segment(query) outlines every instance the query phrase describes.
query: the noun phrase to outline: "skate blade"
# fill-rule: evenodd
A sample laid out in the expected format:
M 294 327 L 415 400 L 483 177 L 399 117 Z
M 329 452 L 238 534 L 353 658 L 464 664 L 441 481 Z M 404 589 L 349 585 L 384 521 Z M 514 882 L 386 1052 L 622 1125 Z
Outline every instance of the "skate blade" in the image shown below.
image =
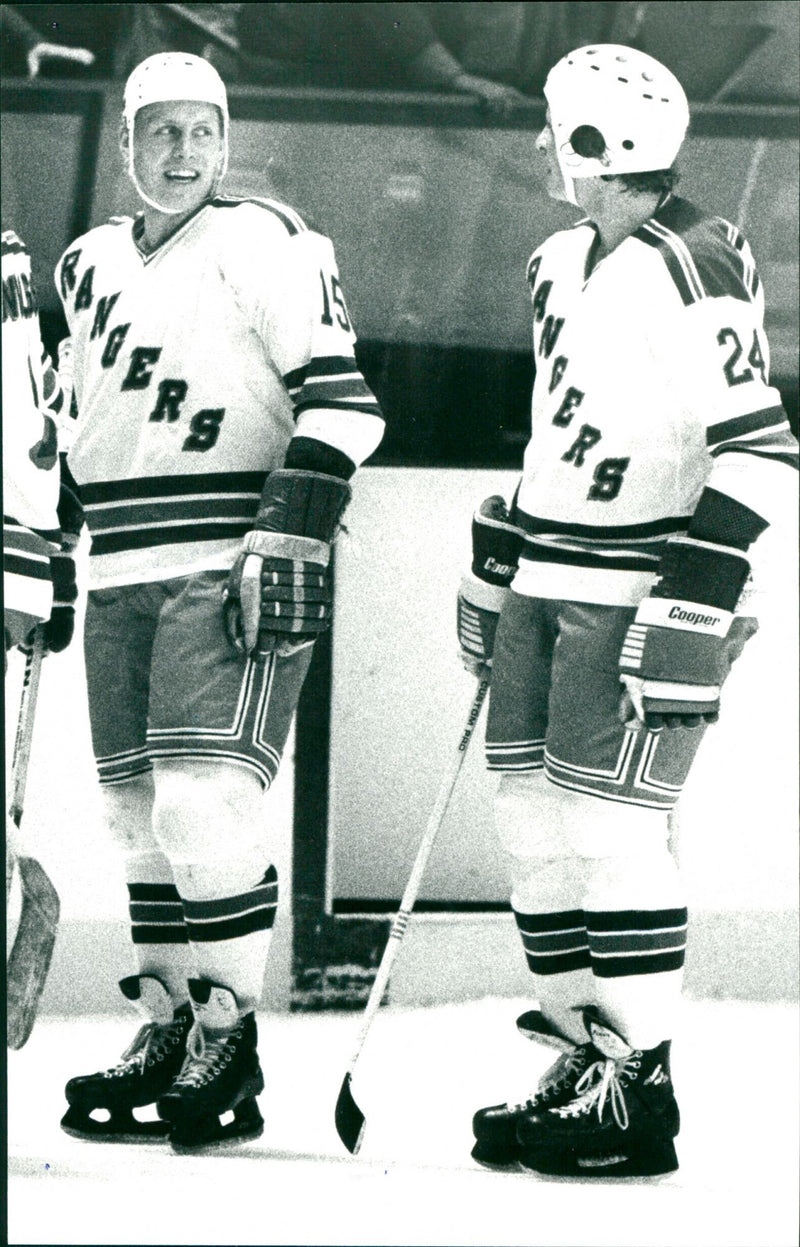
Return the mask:
M 471 1158 L 485 1168 L 497 1171 L 513 1171 L 519 1169 L 519 1152 L 515 1150 L 501 1153 L 499 1149 L 488 1148 L 477 1141 L 471 1150 Z
M 170 1128 L 167 1122 L 155 1120 L 139 1121 L 130 1113 L 118 1113 L 111 1116 L 107 1121 L 98 1121 L 71 1106 L 60 1121 L 61 1128 L 72 1137 L 91 1142 L 143 1144 L 153 1142 L 166 1142 Z
M 660 1177 L 676 1171 L 679 1166 L 673 1143 L 665 1143 L 662 1147 L 629 1153 L 627 1149 L 611 1150 L 605 1153 L 579 1155 L 573 1152 L 549 1153 L 522 1153 L 519 1158 L 520 1165 L 525 1170 L 549 1176 L 592 1178 L 627 1178 Z
M 189 1123 L 182 1129 L 174 1127 L 170 1141 L 173 1152 L 180 1155 L 196 1154 L 200 1152 L 211 1152 L 234 1147 L 244 1142 L 255 1140 L 263 1134 L 264 1122 L 255 1100 L 239 1103 L 233 1110 L 234 1116 L 230 1123 L 223 1124 L 216 1118 L 207 1123 Z M 195 1133 L 189 1134 L 193 1124 Z

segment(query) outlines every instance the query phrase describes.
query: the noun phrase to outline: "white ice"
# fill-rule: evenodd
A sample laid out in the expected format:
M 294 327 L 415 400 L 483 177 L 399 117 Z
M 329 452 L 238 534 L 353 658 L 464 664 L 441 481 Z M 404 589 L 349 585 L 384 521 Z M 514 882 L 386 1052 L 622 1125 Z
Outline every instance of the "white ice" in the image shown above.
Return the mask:
M 686 1001 L 673 1051 L 673 1071 L 682 1114 L 678 1173 L 656 1180 L 578 1181 L 485 1171 L 470 1160 L 470 1117 L 478 1105 L 525 1097 L 552 1054 L 518 1036 L 513 1021 L 529 1000 L 489 999 L 427 1008 L 386 1008 L 379 1013 L 356 1067 L 352 1091 L 368 1122 L 358 1156 L 347 1154 L 334 1131 L 333 1109 L 358 1031 L 359 1014 L 259 1014 L 260 1050 L 268 1086 L 259 1101 L 267 1124 L 260 1140 L 217 1155 L 175 1156 L 166 1145 L 101 1144 L 78 1141 L 59 1130 L 66 1079 L 114 1063 L 136 1028 L 130 1017 L 41 1018 L 25 1048 L 9 1055 L 9 1240 L 11 1244 L 199 1244 L 476 1245 L 566 1247 L 796 1247 L 798 1201 L 798 1015 L 794 1005 Z

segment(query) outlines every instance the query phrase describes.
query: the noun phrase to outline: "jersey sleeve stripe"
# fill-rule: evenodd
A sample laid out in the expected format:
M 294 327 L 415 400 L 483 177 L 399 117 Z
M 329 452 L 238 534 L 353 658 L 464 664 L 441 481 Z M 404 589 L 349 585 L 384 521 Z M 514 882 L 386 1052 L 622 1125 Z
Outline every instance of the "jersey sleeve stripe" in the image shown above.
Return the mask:
M 722 442 L 767 428 L 777 431 L 790 427 L 783 407 L 777 406 L 761 410 L 710 425 L 706 431 L 707 446 L 712 447 Z
M 344 376 L 361 377 L 355 356 L 328 356 L 316 358 L 284 375 L 283 380 L 287 390 L 291 393 L 300 390 L 307 379 L 314 379 L 330 377 L 339 379 Z
M 792 468 L 797 469 L 798 465 L 798 452 L 797 445 L 789 442 L 776 445 L 772 444 L 744 443 L 738 441 L 731 443 L 726 443 L 715 448 L 711 453 L 712 458 L 716 459 L 725 454 L 738 453 L 746 454 L 767 460 L 783 463 Z

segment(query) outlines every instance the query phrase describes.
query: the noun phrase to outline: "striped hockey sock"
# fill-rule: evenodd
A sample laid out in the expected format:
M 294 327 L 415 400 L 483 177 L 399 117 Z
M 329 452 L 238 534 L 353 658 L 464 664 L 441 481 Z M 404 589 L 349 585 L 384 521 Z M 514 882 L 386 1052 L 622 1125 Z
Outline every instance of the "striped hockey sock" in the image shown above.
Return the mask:
M 278 903 L 278 876 L 275 866 L 271 865 L 257 885 L 232 895 L 204 897 L 183 897 L 183 907 L 197 975 L 223 985 L 234 992 L 243 1012 L 251 1011 L 260 1001 L 266 960 Z
M 188 980 L 192 967 L 189 939 L 180 897 L 174 883 L 129 882 L 128 889 L 132 939 L 140 973 L 157 977 L 165 984 L 173 1000 L 178 1006 L 188 999 Z
M 687 933 L 687 911 L 684 906 L 659 909 L 591 910 L 586 915 L 588 936 L 597 1003 L 620 1028 L 627 1040 L 637 1048 L 649 1049 L 672 1036 L 675 1016 L 679 1003 Z

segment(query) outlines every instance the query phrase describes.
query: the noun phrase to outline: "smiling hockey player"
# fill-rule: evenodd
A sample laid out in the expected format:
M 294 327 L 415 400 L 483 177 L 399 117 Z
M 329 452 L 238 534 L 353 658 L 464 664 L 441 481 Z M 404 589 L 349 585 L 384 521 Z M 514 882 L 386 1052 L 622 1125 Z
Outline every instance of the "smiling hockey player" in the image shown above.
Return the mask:
M 92 541 L 85 644 L 92 736 L 108 825 L 124 854 L 137 973 L 121 979 L 122 992 L 143 1014 L 146 1023 L 117 1067 L 69 1081 L 64 1129 L 83 1138 L 170 1139 L 178 1152 L 258 1136 L 264 1128 L 255 1098 L 264 1086 L 256 1048 L 256 1014 L 278 897 L 277 872 L 271 862 L 262 792 L 275 777 L 312 650 L 331 618 L 331 551 L 356 467 L 374 450 L 382 437 L 383 419 L 354 359 L 354 339 L 329 239 L 311 229 L 293 209 L 270 200 L 225 198 L 217 192 L 228 160 L 229 123 L 225 87 L 215 70 L 200 57 L 171 52 L 150 57 L 134 70 L 126 85 L 120 147 L 144 207 L 135 220 L 116 219 L 78 239 L 59 261 L 56 277 L 73 340 L 78 423 L 68 462 L 81 492 Z M 161 1122 L 141 1122 L 131 1109 L 156 1102 Z
M 540 1007 L 519 1020 L 522 1028 L 563 1052 L 527 1102 L 481 1108 L 474 1117 L 475 1158 L 492 1165 L 518 1161 L 543 1173 L 600 1177 L 657 1174 L 677 1168 L 678 1109 L 670 1075 L 670 1043 L 684 960 L 687 914 L 683 885 L 668 846 L 667 815 L 678 799 L 706 727 L 718 718 L 720 687 L 755 626 L 743 600 L 752 547 L 793 485 L 796 447 L 778 392 L 769 386 L 763 291 L 749 246 L 737 228 L 673 195 L 674 163 L 689 124 L 688 102 L 676 78 L 654 59 L 625 46 L 582 47 L 559 61 L 546 80 L 547 123 L 537 142 L 550 195 L 581 207 L 587 216 L 540 245 L 528 264 L 535 358 L 531 437 L 511 512 L 499 496 L 482 503 L 473 520 L 474 563 L 459 595 L 459 636 L 469 664 L 494 658 L 486 760 L 500 775 L 496 806 L 497 833 L 511 860 L 512 904 Z

